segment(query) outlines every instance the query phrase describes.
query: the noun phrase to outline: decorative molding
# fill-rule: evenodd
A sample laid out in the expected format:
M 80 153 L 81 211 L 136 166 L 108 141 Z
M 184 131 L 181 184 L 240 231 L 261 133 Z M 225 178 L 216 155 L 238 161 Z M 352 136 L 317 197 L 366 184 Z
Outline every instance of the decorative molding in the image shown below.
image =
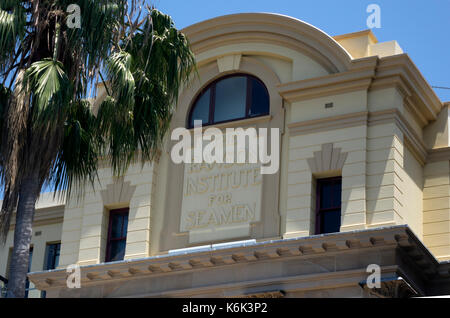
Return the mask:
M 428 152 L 427 163 L 430 163 L 444 161 L 450 161 L 450 147 L 444 147 L 446 148 L 433 149 Z
M 353 62 L 353 69 L 349 71 L 325 76 L 321 77 L 282 84 L 278 86 L 278 91 L 280 95 L 290 103 L 327 96 L 362 90 L 368 90 L 372 83 L 372 80 L 375 75 L 377 56 Z
M 395 123 L 404 135 L 404 144 L 413 154 L 419 162 L 423 165 L 425 164 L 428 152 L 424 143 L 422 139 L 414 130 L 403 115 L 402 115 L 398 109 L 389 109 L 385 110 L 376 112 L 369 112 L 368 125 L 369 126 L 379 125 L 389 123 Z
M 428 121 L 424 115 L 415 107 L 414 108 L 414 103 L 411 99 L 411 97 L 406 97 L 404 100 L 404 106 L 406 110 L 410 113 L 418 125 L 422 128 L 428 124 Z
M 359 37 L 366 36 L 370 37 L 370 38 L 374 43 L 378 43 L 378 40 L 372 31 L 373 30 L 368 29 L 366 30 L 364 30 L 350 33 L 334 36 L 333 37 L 336 41 L 340 41 L 341 40 L 354 38 Z
M 375 78 L 371 86 L 370 87 L 370 91 L 374 91 L 389 88 L 395 88 L 399 91 L 403 98 L 407 98 L 407 97 L 411 98 L 412 94 L 411 90 L 408 87 L 403 77 L 399 74 L 395 74 L 385 77 L 379 77 Z
M 105 207 L 128 203 L 130 202 L 136 188 L 136 186 L 131 186 L 130 181 L 124 182 L 123 176 L 119 178 L 117 178 L 116 183 L 107 185 L 106 189 L 100 191 L 101 196 Z
M 306 259 L 310 261 L 315 257 L 340 254 L 345 255 L 352 254 L 356 251 L 361 252 L 365 249 L 384 249 L 389 248 L 402 250 L 400 257 L 405 261 L 419 264 L 422 269 L 420 273 L 425 279 L 435 279 L 442 277 L 440 273 L 448 274 L 448 268 L 445 263 L 440 264 L 419 240 L 415 236 L 406 225 L 357 231 L 337 233 L 285 240 L 271 241 L 264 241 L 251 245 L 222 249 L 213 249 L 206 251 L 178 254 L 173 255 L 169 254 L 154 256 L 142 259 L 124 261 L 112 263 L 105 263 L 87 266 L 81 266 L 81 284 L 86 287 L 122 281 L 129 279 L 143 279 L 158 276 L 217 269 L 244 263 L 265 262 L 297 259 Z M 67 272 L 64 268 L 57 270 L 29 273 L 29 277 L 39 290 L 60 289 L 66 289 Z M 334 275 L 340 272 L 320 273 L 326 277 Z
M 361 112 L 342 115 L 288 124 L 289 132 L 289 136 L 294 136 L 332 130 L 335 129 L 353 127 L 364 125 L 372 126 L 390 123 L 395 123 L 402 132 L 404 136 L 404 146 L 408 148 L 419 162 L 423 165 L 427 162 L 434 161 L 441 161 L 450 158 L 450 151 L 442 150 L 434 150 L 428 151 L 424 142 L 420 136 L 415 131 L 404 116 L 396 109 L 388 109 L 383 111 L 371 112 Z
M 272 119 L 272 115 L 265 115 L 267 116 L 262 116 L 244 119 L 242 120 L 233 121 L 225 123 L 211 125 L 209 126 L 202 126 L 202 131 L 204 131 L 210 128 L 224 129 L 229 128 L 244 127 L 251 126 L 259 124 L 266 123 L 270 122 Z M 192 128 L 188 130 L 191 132 L 194 132 L 194 128 Z
M 242 56 L 241 54 L 237 54 L 233 55 L 229 55 L 217 58 L 217 63 L 219 70 L 220 73 L 232 71 L 239 70 Z
M 371 289 L 366 285 L 363 286 L 363 288 L 367 293 L 376 298 L 409 298 L 416 297 L 420 295 L 416 290 L 401 277 L 396 277 L 398 278 L 393 278 L 389 280 L 383 281 L 380 284 L 380 288 L 375 288 Z
M 350 69 L 351 59 L 350 54 L 331 37 L 320 30 L 302 21 L 282 15 L 262 13 L 245 13 L 222 16 L 195 24 L 184 29 L 182 31 L 189 39 L 194 52 L 197 55 L 208 50 L 229 44 L 246 43 L 252 42 L 277 44 L 289 47 L 296 46 L 298 51 L 311 57 L 332 73 L 336 73 Z
M 436 119 L 443 106 L 439 98 L 412 61 L 407 54 L 399 54 L 379 59 L 379 64 L 377 68 L 377 73 L 370 90 L 379 89 L 390 87 L 396 87 L 403 95 L 404 98 L 409 97 L 410 106 L 414 107 L 421 116 L 427 119 L 428 122 Z
M 59 205 L 51 207 L 36 209 L 35 214 L 33 221 L 33 227 L 55 224 L 63 223 L 64 215 L 64 204 Z M 10 230 L 14 230 L 15 226 L 16 214 L 15 212 L 11 217 Z
M 352 67 L 347 71 L 318 78 L 309 79 L 295 82 L 285 83 L 278 85 L 278 91 L 281 96 L 289 102 L 294 102 L 360 90 L 366 90 L 373 91 L 392 87 L 397 89 L 403 97 L 405 107 L 421 127 L 436 119 L 444 105 L 439 99 L 414 64 L 406 54 L 402 54 L 379 59 L 376 57 L 371 57 L 352 61 Z
M 404 137 L 404 146 L 408 148 L 420 163 L 423 165 L 431 160 L 440 161 L 450 157 L 450 151 L 440 150 L 432 150 L 429 152 L 423 140 L 416 132 L 406 118 L 396 109 L 388 109 L 383 111 L 371 112 L 361 112 L 342 115 L 307 121 L 288 124 L 289 132 L 290 136 L 294 136 L 332 130 L 335 129 L 359 126 L 364 125 L 372 126 L 390 123 L 395 123 L 403 133 Z
M 333 143 L 322 145 L 322 150 L 314 153 L 314 157 L 307 159 L 308 164 L 313 174 L 318 173 L 322 173 L 330 171 L 338 171 L 342 170 L 348 155 L 348 153 L 342 153 L 340 148 L 334 148 Z
M 423 167 L 426 163 L 427 154 L 423 152 L 424 150 L 425 149 L 418 150 L 419 146 L 418 148 L 414 143 L 408 136 L 404 136 L 404 147 L 409 150 L 414 157 L 419 163 Z
M 360 112 L 356 113 L 353 113 L 318 119 L 301 122 L 297 122 L 288 124 L 289 132 L 290 136 L 294 136 L 324 131 L 343 128 L 359 126 L 367 124 L 368 112 Z

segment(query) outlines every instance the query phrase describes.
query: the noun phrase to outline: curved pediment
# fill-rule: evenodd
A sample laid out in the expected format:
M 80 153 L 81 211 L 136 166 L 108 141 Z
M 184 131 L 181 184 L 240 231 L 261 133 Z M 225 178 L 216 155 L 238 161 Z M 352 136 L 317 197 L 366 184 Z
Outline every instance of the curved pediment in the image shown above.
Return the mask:
M 249 53 L 262 53 L 254 52 L 255 47 L 251 46 L 252 43 L 262 43 L 275 44 L 288 50 L 296 51 L 309 57 L 319 64 L 330 73 L 344 72 L 350 68 L 352 58 L 346 50 L 330 36 L 316 27 L 297 19 L 283 15 L 263 13 L 247 13 L 223 16 L 198 23 L 183 30 L 190 40 L 194 51 L 198 55 L 215 48 L 221 46 L 245 43 L 248 47 Z M 289 59 L 289 56 L 280 56 L 284 53 L 276 52 L 265 52 L 265 53 Z M 246 50 L 245 46 L 241 49 Z

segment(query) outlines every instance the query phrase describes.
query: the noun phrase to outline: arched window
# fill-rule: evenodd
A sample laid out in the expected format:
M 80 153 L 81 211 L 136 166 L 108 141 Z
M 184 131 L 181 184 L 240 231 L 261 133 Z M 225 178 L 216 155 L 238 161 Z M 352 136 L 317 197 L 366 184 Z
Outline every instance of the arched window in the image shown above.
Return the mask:
M 270 113 L 270 108 L 269 95 L 266 87 L 260 80 L 253 76 L 245 74 L 236 74 L 218 79 L 205 88 L 198 96 L 190 112 L 188 124 L 189 128 L 194 128 L 194 120 L 202 120 L 204 126 L 267 115 Z

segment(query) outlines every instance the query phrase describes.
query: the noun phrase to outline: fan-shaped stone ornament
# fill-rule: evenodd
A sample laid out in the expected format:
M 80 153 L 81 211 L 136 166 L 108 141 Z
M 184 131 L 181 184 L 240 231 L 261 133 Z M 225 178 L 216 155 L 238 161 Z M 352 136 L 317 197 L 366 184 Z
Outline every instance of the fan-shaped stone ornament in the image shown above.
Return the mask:
M 132 186 L 130 182 L 123 182 L 123 178 L 119 178 L 114 184 L 107 185 L 106 189 L 101 191 L 102 200 L 105 206 L 118 204 L 123 203 L 128 203 L 130 202 L 136 188 L 136 186 Z
M 343 167 L 347 158 L 348 153 L 341 152 L 341 148 L 334 148 L 332 143 L 322 144 L 322 150 L 314 153 L 314 157 L 307 159 L 307 161 L 312 173 L 321 173 L 331 171 L 337 171 L 342 170 Z

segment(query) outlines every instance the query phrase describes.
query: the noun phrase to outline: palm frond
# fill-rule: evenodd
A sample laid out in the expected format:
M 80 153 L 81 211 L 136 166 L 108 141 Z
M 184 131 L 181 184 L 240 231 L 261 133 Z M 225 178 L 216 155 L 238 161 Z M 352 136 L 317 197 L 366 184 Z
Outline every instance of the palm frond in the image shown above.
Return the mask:
M 0 155 L 1 160 L 0 173 L 0 181 L 3 185 L 4 191 L 4 196 L 0 213 L 0 240 L 4 243 L 9 230 L 9 226 L 12 215 L 17 206 L 21 181 L 21 176 L 25 173 L 22 160 L 26 135 L 26 121 L 29 111 L 29 100 L 26 88 L 22 88 L 27 84 L 24 80 L 24 75 L 25 71 L 21 69 L 15 83 L 17 89 L 13 92 L 3 89 L 2 97 L 0 99 L 2 102 L 2 123 Z
M 8 88 L 7 88 L 2 85 L 0 85 L 0 149 L 2 149 L 2 144 L 3 128 L 5 124 L 6 116 L 6 111 L 9 100 L 11 96 L 11 93 Z M 2 153 L 0 150 L 0 179 L 1 181 L 3 162 L 2 157 Z
M 103 138 L 102 154 L 106 157 L 111 164 L 114 175 L 123 175 L 135 156 L 137 148 L 135 142 L 133 126 L 134 120 L 134 115 L 132 110 L 127 111 L 119 110 L 119 104 L 114 98 L 109 96 L 100 105 L 97 117 L 97 125 L 99 133 Z
M 78 56 L 84 61 L 83 67 L 87 77 L 93 77 L 102 63 L 110 54 L 111 48 L 114 44 L 114 40 L 120 27 L 120 23 L 125 16 L 126 0 L 80 0 L 76 2 L 80 7 L 82 13 L 81 28 L 69 28 L 65 30 L 67 37 L 67 48 L 68 52 L 76 51 Z M 68 5 L 74 2 L 72 0 L 64 0 L 63 4 Z
M 131 69 L 133 57 L 127 52 L 121 51 L 111 55 L 106 62 L 106 70 L 110 85 L 113 92 L 113 95 L 119 106 L 124 107 L 120 110 L 128 111 L 126 110 L 132 110 L 134 104 L 135 80 Z
M 70 82 L 65 72 L 61 63 L 52 59 L 44 59 L 44 60 L 33 63 L 27 71 L 24 79 L 29 83 L 29 88 L 33 93 L 34 106 L 33 110 L 35 118 L 34 124 L 41 124 L 53 120 L 61 120 L 63 117 L 65 109 L 71 96 L 71 87 Z
M 162 145 L 163 139 L 167 132 L 175 108 L 173 106 L 177 99 L 181 85 L 188 80 L 190 74 L 195 68 L 195 60 L 188 41 L 184 35 L 176 29 L 170 16 L 163 14 L 157 10 L 152 9 L 143 27 L 124 48 L 109 59 L 106 68 L 112 96 L 104 101 L 99 108 L 98 119 L 100 130 L 106 141 L 106 152 L 111 161 L 114 173 L 119 174 L 125 172 L 131 162 L 138 158 L 137 153 L 143 162 L 154 159 Z
M 14 52 L 11 48 L 15 48 L 17 43 L 21 41 L 25 35 L 26 19 L 25 10 L 20 3 L 20 1 L 12 0 L 2 0 L 0 4 L 0 71 L 4 71 L 8 65 L 7 61 L 11 59 Z
M 145 41 L 146 37 L 145 33 L 138 34 L 129 49 L 136 58 L 135 71 L 136 82 L 141 84 L 137 89 L 136 100 L 134 112 L 136 120 L 134 125 L 136 141 L 141 149 L 143 160 L 152 160 L 160 146 L 169 127 L 171 118 L 174 111 L 173 105 L 176 103 L 181 85 L 188 81 L 190 75 L 195 69 L 195 58 L 187 38 L 174 27 L 173 19 L 157 10 L 152 10 L 146 23 L 151 25 L 152 33 L 148 42 Z M 147 25 L 143 29 L 147 29 Z
M 70 104 L 67 114 L 67 119 L 64 125 L 64 139 L 51 171 L 49 183 L 53 186 L 54 190 L 60 193 L 60 195 L 69 194 L 75 189 L 80 192 L 74 194 L 81 195 L 86 181 L 90 181 L 93 184 L 97 176 L 97 167 L 99 156 L 100 145 L 102 141 L 101 137 L 97 134 L 96 119 L 91 110 L 91 106 L 89 102 L 85 100 L 80 100 Z

